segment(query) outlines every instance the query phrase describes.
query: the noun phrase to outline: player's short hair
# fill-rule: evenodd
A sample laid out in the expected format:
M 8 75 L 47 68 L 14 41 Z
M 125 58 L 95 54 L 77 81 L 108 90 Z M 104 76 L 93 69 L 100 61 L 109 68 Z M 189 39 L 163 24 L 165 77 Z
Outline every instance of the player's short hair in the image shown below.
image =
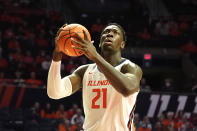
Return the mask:
M 123 39 L 126 43 L 127 39 L 126 33 L 123 27 L 117 23 L 108 23 L 105 28 L 108 26 L 113 25 L 117 26 L 121 31 L 123 35 Z

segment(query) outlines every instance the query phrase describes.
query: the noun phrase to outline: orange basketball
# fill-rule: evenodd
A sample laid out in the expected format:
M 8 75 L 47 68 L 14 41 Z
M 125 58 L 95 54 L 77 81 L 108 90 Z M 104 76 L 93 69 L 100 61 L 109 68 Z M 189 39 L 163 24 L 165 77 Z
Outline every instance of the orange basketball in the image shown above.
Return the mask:
M 70 24 L 66 26 L 63 29 L 60 33 L 57 40 L 57 44 L 59 45 L 61 51 L 65 53 L 65 54 L 69 56 L 73 56 L 75 57 L 83 55 L 83 53 L 79 50 L 72 47 L 72 45 L 77 46 L 75 47 L 80 47 L 79 45 L 72 41 L 71 42 L 71 38 L 72 38 L 77 41 L 78 41 L 76 37 L 76 33 L 83 38 L 84 38 L 84 35 L 83 30 L 87 33 L 89 41 L 90 39 L 91 41 L 91 37 L 89 31 L 83 26 L 79 24 Z

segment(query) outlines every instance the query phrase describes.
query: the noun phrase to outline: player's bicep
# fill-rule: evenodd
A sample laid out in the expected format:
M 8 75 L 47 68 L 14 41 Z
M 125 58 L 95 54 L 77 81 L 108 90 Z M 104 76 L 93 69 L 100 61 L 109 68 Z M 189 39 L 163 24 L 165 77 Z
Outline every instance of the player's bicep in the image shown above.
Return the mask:
M 131 90 L 134 86 L 135 87 L 137 91 L 139 89 L 140 81 L 142 77 L 142 71 L 140 67 L 136 65 L 133 65 L 128 64 L 124 65 L 121 69 L 121 72 L 126 76 L 128 80 L 127 79 L 128 84 L 131 83 L 129 84 L 133 86 L 130 86 Z
M 79 90 L 80 89 L 81 81 L 81 77 L 78 75 L 74 73 L 68 76 L 69 80 L 70 79 L 72 86 L 72 94 Z
M 133 65 L 128 64 L 124 65 L 121 69 L 121 72 L 127 77 L 130 79 L 134 79 L 134 78 L 138 80 L 139 82 L 141 80 L 142 76 L 142 71 L 140 67 L 136 65 Z
M 129 73 L 125 73 L 127 74 L 124 74 L 127 78 L 130 83 L 133 83 L 129 85 L 133 85 L 129 87 L 132 89 L 134 87 L 136 87 L 136 91 L 138 91 L 139 90 L 140 80 L 138 76 L 134 74 Z M 132 88 L 132 86 L 133 86 L 133 87 Z

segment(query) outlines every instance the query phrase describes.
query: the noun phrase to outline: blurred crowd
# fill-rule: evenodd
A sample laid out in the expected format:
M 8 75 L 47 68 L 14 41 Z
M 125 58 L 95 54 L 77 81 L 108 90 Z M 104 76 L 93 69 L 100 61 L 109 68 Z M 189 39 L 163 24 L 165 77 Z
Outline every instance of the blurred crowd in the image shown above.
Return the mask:
M 63 23 L 60 17 L 56 12 L 43 10 L 38 8 L 29 8 L 30 5 L 34 7 L 37 2 L 24 3 L 15 1 L 14 2 L 10 0 L 11 1 L 1 1 L 0 8 L 2 12 L 0 16 L 0 25 L 1 23 L 0 32 L 0 79 L 1 83 L 15 83 L 20 86 L 22 85 L 24 86 L 28 85 L 28 87 L 43 87 L 45 84 L 48 71 L 51 61 L 51 53 L 54 47 L 54 38 L 58 29 Z M 82 57 L 74 59 L 64 56 L 62 64 L 62 71 L 65 75 L 71 72 L 80 64 L 84 64 L 87 63 L 86 58 Z M 11 8 L 13 10 L 7 10 Z
M 146 116 L 143 117 L 143 119 L 141 119 L 139 114 L 137 112 L 135 115 L 135 123 L 137 130 L 135 131 L 196 131 L 197 129 L 197 114 L 191 114 L 189 117 L 185 112 L 181 111 L 180 111 L 176 114 L 173 112 L 168 111 L 170 112 L 164 111 L 159 117 L 155 119 L 150 118 Z
M 76 104 L 71 105 L 67 110 L 65 107 L 61 102 L 58 107 L 52 106 L 50 102 L 46 102 L 46 104 L 42 106 L 41 106 L 39 102 L 35 102 L 32 106 L 33 107 L 23 109 L 21 108 L 0 108 L 0 130 L 6 130 L 11 129 L 8 131 L 17 131 L 21 130 L 26 131 L 81 131 L 84 120 L 83 110 Z
M 82 126 L 84 121 L 84 117 L 82 109 L 76 104 L 73 104 L 71 108 L 67 110 L 66 110 L 64 105 L 63 104 L 59 104 L 58 108 L 55 110 L 54 110 L 49 102 L 43 107 L 41 107 L 39 102 L 35 102 L 35 103 L 30 110 L 32 115 L 31 120 L 35 122 L 39 125 L 40 121 L 44 120 L 42 119 L 47 119 L 56 122 L 56 124 L 54 128 L 57 128 L 58 130 L 59 131 L 78 131 L 82 129 Z
M 14 84 L 18 86 L 40 88 L 46 88 L 46 80 L 48 71 L 51 61 L 52 51 L 54 48 L 54 38 L 59 27 L 64 24 L 66 20 L 64 20 L 62 14 L 51 10 L 44 10 L 40 1 L 36 2 L 31 1 L 15 0 L 1 1 L 0 2 L 0 9 L 2 13 L 0 15 L 0 79 L 1 84 Z M 195 15 L 186 17 L 181 16 L 166 18 L 163 17 L 149 20 L 149 17 L 145 17 L 135 20 L 130 20 L 125 16 L 108 18 L 104 17 L 92 17 L 88 18 L 86 13 L 85 18 L 83 14 L 79 19 L 89 30 L 93 39 L 98 43 L 100 34 L 102 30 L 108 22 L 118 22 L 122 24 L 126 31 L 128 36 L 127 48 L 137 47 L 144 48 L 150 47 L 163 48 L 161 47 L 178 49 L 183 52 L 191 54 L 193 62 L 196 63 L 197 45 L 195 34 L 197 33 L 197 20 Z M 64 55 L 61 67 L 62 76 L 63 75 L 69 74 L 80 65 L 90 63 L 90 61 L 85 56 L 75 58 Z M 194 79 L 189 87 L 191 93 L 196 87 L 196 79 Z M 125 50 L 126 54 L 130 54 L 130 50 Z M 172 88 L 167 91 L 178 91 Z M 155 90 L 150 85 L 150 89 Z M 130 59 L 131 55 L 126 56 Z M 159 84 L 161 87 L 162 80 Z M 93 19 L 90 21 L 86 20 L 88 19 Z M 170 77 L 165 79 L 171 79 Z M 154 81 L 150 82 L 154 84 Z
M 39 102 L 35 102 L 30 108 L 25 109 L 17 108 L 13 109 L 9 108 L 0 108 L 0 117 L 1 115 L 0 122 L 0 129 L 14 129 L 8 131 L 16 131 L 20 130 L 29 131 L 79 131 L 83 129 L 82 127 L 84 122 L 84 116 L 82 108 L 78 104 L 74 104 L 69 106 L 65 106 L 64 104 L 60 103 L 58 107 L 52 106 L 50 102 L 45 102 L 47 103 L 41 106 Z M 136 112 L 134 119 L 136 131 L 197 131 L 197 113 L 190 113 L 179 110 L 177 113 L 169 111 L 164 111 L 155 118 L 151 118 L 147 116 L 142 116 Z

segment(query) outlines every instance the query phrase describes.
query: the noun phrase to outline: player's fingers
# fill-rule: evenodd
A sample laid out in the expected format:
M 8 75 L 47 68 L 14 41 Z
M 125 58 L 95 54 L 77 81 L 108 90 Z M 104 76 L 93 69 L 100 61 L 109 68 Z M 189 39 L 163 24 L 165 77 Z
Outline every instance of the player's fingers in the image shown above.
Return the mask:
M 56 36 L 58 36 L 59 35 L 62 30 L 63 32 L 63 28 L 69 24 L 66 23 L 62 26 L 61 26 L 57 32 Z
M 72 38 L 71 37 L 71 41 L 83 47 L 86 45 L 81 42 L 77 41 Z
M 88 36 L 86 32 L 84 31 L 86 30 L 83 30 L 84 36 L 84 40 L 86 40 L 90 41 L 88 38 Z
M 63 32 L 63 28 L 60 28 L 57 32 L 56 36 L 58 36 L 59 35 L 62 30 Z
M 61 28 L 63 28 L 69 24 L 65 23 Z
M 80 41 L 83 41 L 81 42 L 85 43 L 84 39 L 77 33 L 74 34 L 76 34 L 76 38 Z
M 74 45 L 71 46 L 75 49 L 77 49 L 82 51 L 82 53 L 83 53 L 87 51 L 83 48 L 74 46 Z
M 78 50 L 82 51 L 82 52 L 86 57 L 90 58 L 89 54 L 87 52 L 87 48 L 85 48 L 77 47 L 73 45 L 71 46 L 75 49 L 79 49 Z

